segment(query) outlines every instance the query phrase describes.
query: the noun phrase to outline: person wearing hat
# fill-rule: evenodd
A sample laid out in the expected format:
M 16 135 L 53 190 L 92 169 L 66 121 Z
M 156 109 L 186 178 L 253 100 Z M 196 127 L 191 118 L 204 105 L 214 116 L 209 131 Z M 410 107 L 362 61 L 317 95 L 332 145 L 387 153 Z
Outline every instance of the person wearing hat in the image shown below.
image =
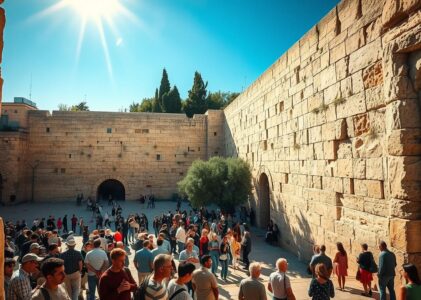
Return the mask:
M 62 253 L 58 256 L 64 261 L 65 276 L 64 281 L 65 287 L 69 296 L 73 300 L 77 300 L 80 292 L 81 280 L 81 273 L 83 265 L 83 258 L 81 252 L 75 249 L 76 243 L 75 239 L 71 237 L 67 239 L 65 243 L 68 249 Z
M 42 273 L 46 280 L 43 284 L 38 287 L 34 289 L 31 300 L 56 300 L 70 300 L 70 298 L 62 285 L 65 277 L 64 267 L 64 263 L 62 259 L 57 258 L 53 257 L 54 258 L 49 258 L 44 261 L 41 267 Z
M 30 245 L 29 252 L 30 253 L 34 254 L 38 256 L 40 254 L 41 246 L 37 243 L 33 243 Z
M 4 268 L 4 288 L 6 299 L 8 299 L 8 288 L 10 284 L 16 262 L 13 258 L 11 258 L 7 257 L 6 259 L 5 257 Z
M 43 259 L 32 253 L 29 253 L 22 257 L 21 266 L 18 273 L 13 276 L 10 282 L 8 289 L 8 300 L 26 300 L 31 299 L 31 295 L 32 289 L 31 287 L 30 274 L 38 272 L 39 262 L 43 260 Z

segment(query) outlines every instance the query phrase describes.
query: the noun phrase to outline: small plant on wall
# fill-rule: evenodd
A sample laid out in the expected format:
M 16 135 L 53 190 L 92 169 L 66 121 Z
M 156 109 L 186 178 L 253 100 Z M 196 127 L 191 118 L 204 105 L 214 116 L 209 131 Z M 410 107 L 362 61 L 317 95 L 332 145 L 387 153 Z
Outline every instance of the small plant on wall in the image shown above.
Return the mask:
M 333 102 L 335 106 L 337 106 L 345 103 L 346 101 L 346 99 L 342 97 L 338 97 L 333 101 L 335 102 Z
M 373 127 L 370 127 L 370 129 L 367 134 L 368 138 L 371 140 L 377 139 L 378 138 L 378 134 L 377 130 Z

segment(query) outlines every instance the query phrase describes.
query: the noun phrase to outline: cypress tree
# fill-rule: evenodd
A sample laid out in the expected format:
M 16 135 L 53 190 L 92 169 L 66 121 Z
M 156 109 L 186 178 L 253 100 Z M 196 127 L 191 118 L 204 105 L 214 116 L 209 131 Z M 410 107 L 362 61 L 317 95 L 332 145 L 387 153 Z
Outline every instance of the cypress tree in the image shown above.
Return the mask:
M 176 86 L 174 86 L 174 87 L 169 93 L 165 93 L 163 96 L 162 100 L 163 106 L 163 110 L 168 113 L 180 113 L 181 111 L 181 99 L 178 90 Z
M 163 104 L 163 98 L 164 94 L 169 93 L 171 88 L 170 87 L 170 83 L 169 81 L 167 72 L 165 68 L 164 67 L 159 90 L 158 96 L 159 102 L 159 103 L 161 106 L 163 112 L 165 112 L 165 110 Z
M 155 96 L 152 102 L 152 112 L 162 112 L 161 106 L 159 102 L 158 93 L 158 89 L 156 89 L 155 94 Z
M 200 73 L 196 71 L 194 76 L 194 80 L 193 84 L 192 89 L 188 91 L 188 98 L 185 104 L 185 110 L 187 117 L 191 117 L 195 114 L 202 114 L 206 112 L 207 108 L 207 100 L 206 98 L 207 90 L 206 90 L 208 83 L 204 83 L 204 82 Z

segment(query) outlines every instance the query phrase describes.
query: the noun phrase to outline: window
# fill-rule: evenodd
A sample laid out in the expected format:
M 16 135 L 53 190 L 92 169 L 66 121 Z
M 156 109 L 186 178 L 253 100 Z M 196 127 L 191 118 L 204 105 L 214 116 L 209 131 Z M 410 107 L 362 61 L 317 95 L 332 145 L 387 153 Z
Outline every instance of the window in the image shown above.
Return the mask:
M 107 128 L 107 133 L 112 133 L 112 128 Z
M 73 156 L 70 154 L 67 156 L 70 158 Z
M 214 136 L 217 136 L 217 132 L 214 132 Z
M 161 155 L 159 154 L 156 155 L 156 160 L 159 160 L 157 161 L 161 160 Z
M 61 173 L 65 173 L 66 171 L 66 169 L 65 168 L 61 168 Z
M 47 134 L 48 133 L 50 132 L 50 128 L 48 126 L 46 129 Z
M 142 133 L 149 133 L 149 129 L 142 129 Z

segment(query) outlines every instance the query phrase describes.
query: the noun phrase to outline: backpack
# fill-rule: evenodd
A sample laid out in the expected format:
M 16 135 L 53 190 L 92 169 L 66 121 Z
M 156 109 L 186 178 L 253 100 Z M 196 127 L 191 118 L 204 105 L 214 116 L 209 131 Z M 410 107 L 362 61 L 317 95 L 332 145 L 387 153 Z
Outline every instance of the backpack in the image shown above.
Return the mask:
M 169 300 L 173 300 L 177 295 L 183 292 L 187 292 L 186 291 L 184 288 L 180 288 L 182 289 L 179 289 L 173 294 L 172 295 L 169 299 Z
M 139 286 L 136 290 L 134 294 L 133 300 L 145 300 L 145 296 L 147 287 L 150 279 L 152 276 L 152 274 L 150 274 L 141 282 Z

